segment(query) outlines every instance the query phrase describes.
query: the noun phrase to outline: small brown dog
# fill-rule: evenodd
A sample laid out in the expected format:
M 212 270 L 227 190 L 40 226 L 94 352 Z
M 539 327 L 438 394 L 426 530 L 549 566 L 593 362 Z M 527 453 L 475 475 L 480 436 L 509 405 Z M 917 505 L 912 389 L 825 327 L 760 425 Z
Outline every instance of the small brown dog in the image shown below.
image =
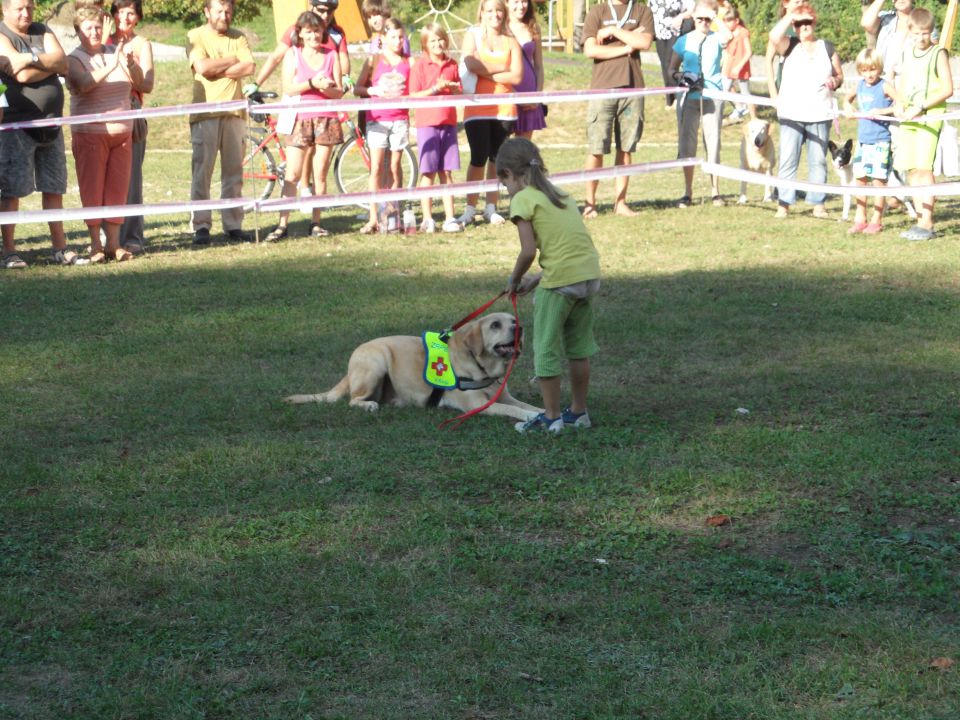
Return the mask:
M 425 342 L 422 337 L 410 336 L 381 337 L 367 342 L 356 348 L 349 359 L 347 374 L 326 393 L 288 396 L 284 401 L 295 404 L 314 402 L 335 402 L 349 394 L 350 405 L 374 412 L 384 403 L 399 407 L 410 405 L 424 407 L 431 404 L 465 412 L 481 407 L 495 395 L 504 376 L 514 352 L 515 318 L 507 313 L 493 313 L 469 322 L 450 336 L 448 344 L 449 363 L 457 378 L 457 387 L 439 392 L 425 380 Z M 497 402 L 484 410 L 483 414 L 502 415 L 526 421 L 543 410 L 515 399 L 505 387 Z
M 751 120 L 743 125 L 740 153 L 741 169 L 762 173 L 772 178 L 775 161 L 774 143 L 770 135 L 770 122 L 758 118 Z M 748 199 L 746 193 L 747 182 L 741 182 L 739 204 L 745 204 Z M 765 184 L 763 201 L 768 202 L 772 199 L 771 184 Z

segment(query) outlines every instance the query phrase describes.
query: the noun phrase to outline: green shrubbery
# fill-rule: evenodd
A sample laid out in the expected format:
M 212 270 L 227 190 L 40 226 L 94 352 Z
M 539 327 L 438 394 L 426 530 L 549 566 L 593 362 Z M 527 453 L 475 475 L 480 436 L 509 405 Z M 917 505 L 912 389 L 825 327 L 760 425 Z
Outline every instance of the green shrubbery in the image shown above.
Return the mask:
M 142 0 L 144 16 L 156 20 L 175 21 L 190 26 L 200 24 L 203 20 L 203 0 Z M 245 20 L 259 15 L 263 6 L 270 0 L 235 0 L 235 20 Z M 37 0 L 36 5 L 38 9 L 37 17 L 46 17 L 56 12 L 59 8 L 68 3 L 63 0 Z M 110 0 L 107 0 L 106 6 L 109 10 Z
M 817 36 L 834 42 L 841 60 L 845 62 L 854 60 L 858 52 L 865 47 L 865 36 L 859 24 L 863 6 L 856 0 L 811 0 L 818 13 Z M 754 54 L 763 55 L 767 34 L 776 21 L 779 4 L 778 0 L 734 0 L 745 23 L 750 29 Z M 938 29 L 942 23 L 945 6 L 937 2 L 915 1 L 915 5 L 929 8 L 936 15 Z M 892 2 L 887 6 L 892 10 Z

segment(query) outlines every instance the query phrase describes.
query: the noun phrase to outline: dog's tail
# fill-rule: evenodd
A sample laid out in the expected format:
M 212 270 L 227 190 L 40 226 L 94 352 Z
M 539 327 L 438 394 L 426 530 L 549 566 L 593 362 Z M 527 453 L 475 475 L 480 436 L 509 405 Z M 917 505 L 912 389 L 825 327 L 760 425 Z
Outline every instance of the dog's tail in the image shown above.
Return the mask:
M 322 402 L 333 403 L 346 396 L 349 391 L 349 376 L 345 375 L 335 386 L 326 392 L 317 394 L 312 394 L 292 395 L 285 398 L 284 401 L 291 404 L 304 404 L 314 402 Z

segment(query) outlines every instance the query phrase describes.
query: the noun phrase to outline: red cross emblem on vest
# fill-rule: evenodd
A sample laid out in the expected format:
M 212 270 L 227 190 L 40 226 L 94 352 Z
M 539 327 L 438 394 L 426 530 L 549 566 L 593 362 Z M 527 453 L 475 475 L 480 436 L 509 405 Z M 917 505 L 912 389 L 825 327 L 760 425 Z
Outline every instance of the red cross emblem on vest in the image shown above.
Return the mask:
M 448 367 L 445 363 L 444 359 L 441 355 L 430 367 L 434 370 L 437 377 L 441 377 L 447 371 Z

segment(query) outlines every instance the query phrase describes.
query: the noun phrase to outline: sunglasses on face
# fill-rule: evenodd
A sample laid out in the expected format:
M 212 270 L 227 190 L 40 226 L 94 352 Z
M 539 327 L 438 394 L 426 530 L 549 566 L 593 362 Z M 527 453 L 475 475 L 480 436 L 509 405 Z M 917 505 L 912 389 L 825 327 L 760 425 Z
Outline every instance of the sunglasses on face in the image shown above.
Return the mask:
M 710 22 L 714 19 L 710 17 L 697 17 L 696 16 L 695 21 L 700 22 Z
M 810 19 L 804 19 L 793 22 L 793 27 L 798 28 L 808 26 L 812 26 L 814 23 L 814 21 Z

